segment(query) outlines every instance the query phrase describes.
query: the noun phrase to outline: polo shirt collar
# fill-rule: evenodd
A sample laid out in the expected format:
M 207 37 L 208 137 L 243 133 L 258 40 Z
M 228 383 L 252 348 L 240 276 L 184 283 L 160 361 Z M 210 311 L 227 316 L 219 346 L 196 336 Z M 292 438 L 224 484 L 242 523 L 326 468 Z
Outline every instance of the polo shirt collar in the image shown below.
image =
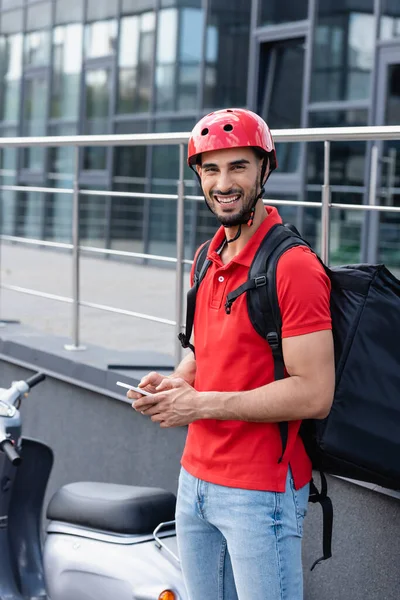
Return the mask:
M 246 267 L 250 267 L 256 251 L 260 243 L 267 233 L 275 224 L 282 223 L 282 219 L 279 214 L 276 208 L 271 206 L 265 206 L 266 211 L 268 216 L 262 223 L 244 247 L 230 262 L 234 262 L 242 265 Z M 207 258 L 219 266 L 222 266 L 222 262 L 218 250 L 222 245 L 225 239 L 225 229 L 222 225 L 217 231 L 212 240 L 207 254 Z

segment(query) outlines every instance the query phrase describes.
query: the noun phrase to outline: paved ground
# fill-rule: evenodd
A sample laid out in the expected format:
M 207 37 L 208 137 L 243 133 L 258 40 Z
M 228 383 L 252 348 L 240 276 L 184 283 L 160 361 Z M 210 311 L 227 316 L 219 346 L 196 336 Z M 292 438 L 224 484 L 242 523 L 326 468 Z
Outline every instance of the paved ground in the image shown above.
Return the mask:
M 173 268 L 158 268 L 99 258 L 81 257 L 81 300 L 129 310 L 175 321 L 175 272 Z M 175 331 L 173 326 L 132 317 L 81 307 L 81 341 L 120 350 L 153 350 L 174 355 L 175 341 Z M 64 296 L 72 297 L 72 260 L 69 254 L 45 248 L 40 249 L 3 243 L 1 250 L 1 283 Z M 72 325 L 72 306 L 65 303 L 1 289 L 0 317 L 4 319 L 17 319 L 44 332 L 70 337 Z M 188 288 L 188 274 L 185 274 L 185 287 Z

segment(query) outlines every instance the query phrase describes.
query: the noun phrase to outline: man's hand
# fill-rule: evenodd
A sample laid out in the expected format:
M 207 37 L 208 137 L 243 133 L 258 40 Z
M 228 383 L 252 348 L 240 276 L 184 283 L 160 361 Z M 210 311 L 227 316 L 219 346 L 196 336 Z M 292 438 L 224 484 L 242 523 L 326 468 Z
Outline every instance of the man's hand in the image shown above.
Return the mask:
M 153 395 L 156 391 L 157 386 L 159 386 L 163 380 L 167 378 L 167 377 L 156 372 L 150 372 L 142 378 L 140 382 L 138 387 L 142 388 Z M 150 407 L 153 403 L 150 397 L 142 395 L 130 389 L 127 393 L 127 397 L 135 402 L 135 400 L 148 398 L 147 403 Z M 134 403 L 131 406 L 135 408 Z
M 197 408 L 199 401 L 199 393 L 191 386 L 181 378 L 163 378 L 157 387 L 153 396 L 149 397 L 140 396 L 132 405 L 134 409 L 143 414 L 150 417 L 153 422 L 159 423 L 161 428 L 184 426 L 194 421 L 200 417 Z M 139 395 L 129 391 L 137 398 Z

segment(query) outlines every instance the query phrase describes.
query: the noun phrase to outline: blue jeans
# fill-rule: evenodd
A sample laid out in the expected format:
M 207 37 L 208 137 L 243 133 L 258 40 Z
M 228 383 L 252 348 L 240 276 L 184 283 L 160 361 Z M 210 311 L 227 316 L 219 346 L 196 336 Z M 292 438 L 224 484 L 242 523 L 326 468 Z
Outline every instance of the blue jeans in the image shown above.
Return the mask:
M 303 585 L 301 551 L 303 523 L 307 508 L 309 489 L 309 484 L 296 492 L 294 488 L 292 476 L 289 468 L 285 493 L 257 491 L 220 486 L 197 479 L 182 468 L 180 474 L 176 513 L 176 521 L 178 545 L 184 578 L 190 600 L 290 600 L 303 600 Z

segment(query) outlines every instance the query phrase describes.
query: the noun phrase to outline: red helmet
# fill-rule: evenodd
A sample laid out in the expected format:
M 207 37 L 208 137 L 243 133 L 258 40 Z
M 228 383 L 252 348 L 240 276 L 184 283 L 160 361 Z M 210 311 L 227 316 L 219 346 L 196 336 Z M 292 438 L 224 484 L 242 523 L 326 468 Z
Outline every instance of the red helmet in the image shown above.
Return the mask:
M 195 126 L 191 134 L 188 145 L 188 164 L 192 167 L 196 162 L 197 156 L 203 152 L 238 147 L 253 147 L 269 154 L 270 172 L 277 168 L 276 152 L 270 130 L 264 120 L 252 111 L 245 109 L 223 109 L 211 113 L 202 118 Z

